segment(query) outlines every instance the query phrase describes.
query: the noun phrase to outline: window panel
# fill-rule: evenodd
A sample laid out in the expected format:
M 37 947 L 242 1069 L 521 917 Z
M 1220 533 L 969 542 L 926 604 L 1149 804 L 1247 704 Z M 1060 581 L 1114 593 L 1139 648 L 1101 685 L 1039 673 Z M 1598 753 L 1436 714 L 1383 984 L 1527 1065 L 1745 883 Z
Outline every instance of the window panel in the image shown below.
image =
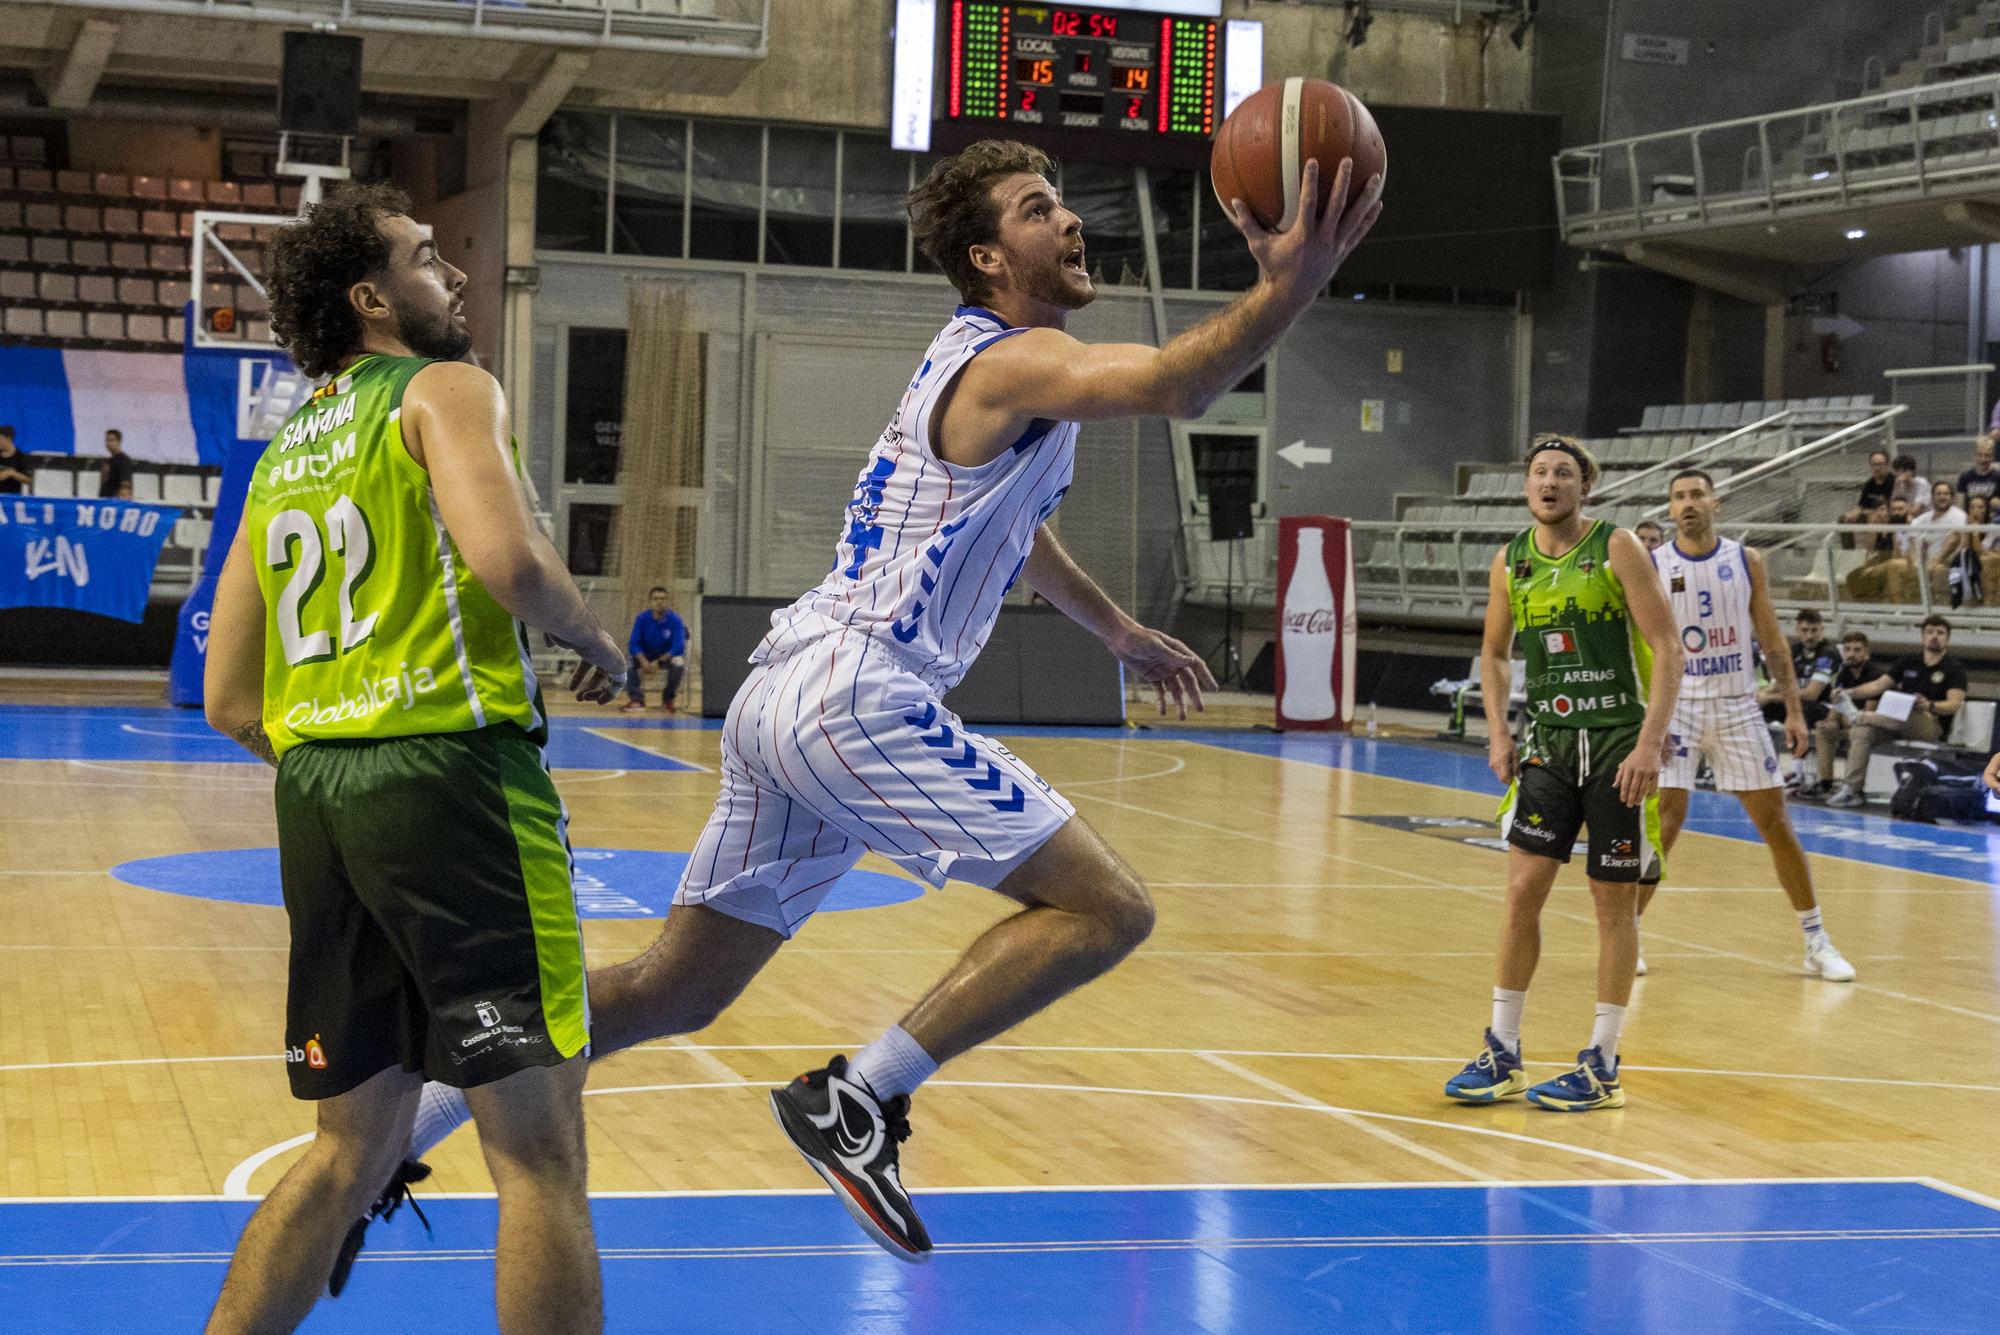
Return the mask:
M 725 122 L 697 121 L 694 128 L 690 255 L 695 258 L 749 262 L 758 260 L 758 218 L 761 187 L 761 127 Z
M 618 121 L 616 188 L 613 207 L 613 247 L 614 253 L 674 257 L 682 256 L 684 203 L 686 184 L 686 121 L 621 114 Z
M 833 227 L 836 136 L 831 132 L 774 127 L 769 130 L 767 179 L 765 193 L 765 259 L 766 263 L 830 267 L 833 262 Z
M 598 253 L 603 252 L 610 149 L 610 119 L 607 115 L 584 113 L 558 113 L 545 124 L 539 139 L 537 204 L 537 248 Z

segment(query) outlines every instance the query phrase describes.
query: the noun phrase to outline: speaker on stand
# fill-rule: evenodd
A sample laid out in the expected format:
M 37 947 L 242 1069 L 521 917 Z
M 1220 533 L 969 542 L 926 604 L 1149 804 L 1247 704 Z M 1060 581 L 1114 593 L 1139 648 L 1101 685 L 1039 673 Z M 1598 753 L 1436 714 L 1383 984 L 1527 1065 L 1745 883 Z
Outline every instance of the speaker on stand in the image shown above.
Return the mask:
M 301 207 L 318 203 L 325 183 L 351 177 L 351 143 L 359 131 L 363 42 L 359 37 L 312 31 L 289 31 L 284 34 L 278 113 L 281 146 L 277 173 L 303 178 Z M 308 161 L 296 155 L 300 141 L 338 141 L 338 163 Z
M 1217 663 L 1216 678 L 1219 686 L 1245 687 L 1234 591 L 1238 576 L 1239 543 L 1254 536 L 1258 439 L 1251 436 L 1208 436 L 1196 456 L 1197 473 L 1209 508 L 1209 540 L 1225 544 L 1224 625 L 1222 640 L 1204 656 Z

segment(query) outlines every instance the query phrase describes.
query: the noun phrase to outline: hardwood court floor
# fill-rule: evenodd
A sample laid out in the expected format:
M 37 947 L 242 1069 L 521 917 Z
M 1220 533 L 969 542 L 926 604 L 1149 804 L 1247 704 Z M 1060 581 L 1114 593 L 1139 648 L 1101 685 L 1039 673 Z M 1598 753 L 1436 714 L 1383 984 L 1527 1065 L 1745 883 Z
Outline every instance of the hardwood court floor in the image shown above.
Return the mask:
M 1624 1038 L 1628 1108 L 1584 1116 L 1448 1103 L 1440 1086 L 1474 1050 L 1486 1018 L 1504 855 L 1480 844 L 1497 798 L 1480 750 L 1220 731 L 998 731 L 1136 866 L 1160 904 L 1156 934 L 1123 968 L 946 1070 L 918 1096 L 903 1172 L 912 1189 L 979 1188 L 1921 1177 L 2000 1197 L 1991 1130 L 2000 1119 L 2000 837 L 1797 808 L 1833 936 L 1861 973 L 1845 987 L 1802 976 L 1797 925 L 1733 802 L 1705 795 L 1644 931 L 1647 961 Z M 268 771 L 215 758 L 192 712 L 115 725 L 126 751 L 73 729 L 85 711 L 30 707 L 10 682 L 0 728 L 0 1197 L 258 1195 L 277 1179 L 312 1124 L 310 1108 L 289 1098 L 279 1053 L 286 925 L 279 907 L 130 886 L 111 873 L 133 861 L 274 844 Z M 911 898 L 817 918 L 711 1030 L 618 1055 L 593 1069 L 587 1102 L 594 1191 L 741 1191 L 813 1185 L 769 1121 L 761 1091 L 879 1032 L 1006 904 L 961 884 L 931 894 L 876 881 L 874 899 Z M 717 732 L 606 713 L 560 721 L 637 764 L 557 771 L 579 850 L 616 850 L 644 875 L 647 853 L 690 850 L 714 796 Z M 1533 1074 L 1554 1073 L 1588 1038 L 1595 937 L 1581 873 L 1566 869 L 1545 921 L 1544 957 L 1524 1029 Z M 586 921 L 590 960 L 610 963 L 642 950 L 658 924 L 628 915 Z M 470 1128 L 433 1155 L 437 1192 L 490 1191 Z M 610 887 L 626 903 L 664 900 L 672 880 Z M 892 864 L 869 858 L 862 869 L 904 880 Z M 197 892 L 213 865 L 189 863 Z

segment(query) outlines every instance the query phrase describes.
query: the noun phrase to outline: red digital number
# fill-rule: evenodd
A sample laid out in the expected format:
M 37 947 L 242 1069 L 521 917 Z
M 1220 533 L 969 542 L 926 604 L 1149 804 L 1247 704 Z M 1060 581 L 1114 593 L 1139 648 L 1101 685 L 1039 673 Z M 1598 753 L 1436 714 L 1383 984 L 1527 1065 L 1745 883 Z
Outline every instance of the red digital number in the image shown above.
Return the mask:
M 1093 61 L 1092 55 L 1088 53 L 1079 53 L 1076 58 L 1076 72 L 1086 74 L 1091 72 Z
M 1056 10 L 1051 13 L 1051 32 L 1057 36 L 1076 36 L 1080 34 L 1083 17 L 1077 12 Z
M 1134 97 L 1129 99 L 1126 114 L 1127 119 L 1139 119 L 1143 117 L 1144 111 L 1145 99 L 1141 97 Z
M 1021 110 L 1034 110 L 1037 98 L 1037 91 L 1032 88 L 1022 88 L 1021 93 Z
M 1113 16 L 1101 14 L 1091 14 L 1089 21 L 1090 36 L 1111 39 L 1115 38 L 1117 33 L 1117 19 Z

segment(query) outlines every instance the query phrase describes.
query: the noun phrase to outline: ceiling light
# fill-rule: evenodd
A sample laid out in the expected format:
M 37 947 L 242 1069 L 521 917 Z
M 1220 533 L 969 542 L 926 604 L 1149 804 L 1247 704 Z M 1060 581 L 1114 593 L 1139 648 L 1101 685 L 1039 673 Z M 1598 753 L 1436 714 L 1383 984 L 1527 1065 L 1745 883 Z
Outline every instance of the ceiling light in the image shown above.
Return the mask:
M 1851 241 L 1856 240 L 1863 239 L 1867 234 L 1866 230 L 1862 228 L 1849 228 L 1844 234 L 1846 239 Z
M 1813 181 L 1818 181 L 1828 179 L 1832 173 L 1826 170 L 1822 170 L 1812 174 L 1810 178 Z

